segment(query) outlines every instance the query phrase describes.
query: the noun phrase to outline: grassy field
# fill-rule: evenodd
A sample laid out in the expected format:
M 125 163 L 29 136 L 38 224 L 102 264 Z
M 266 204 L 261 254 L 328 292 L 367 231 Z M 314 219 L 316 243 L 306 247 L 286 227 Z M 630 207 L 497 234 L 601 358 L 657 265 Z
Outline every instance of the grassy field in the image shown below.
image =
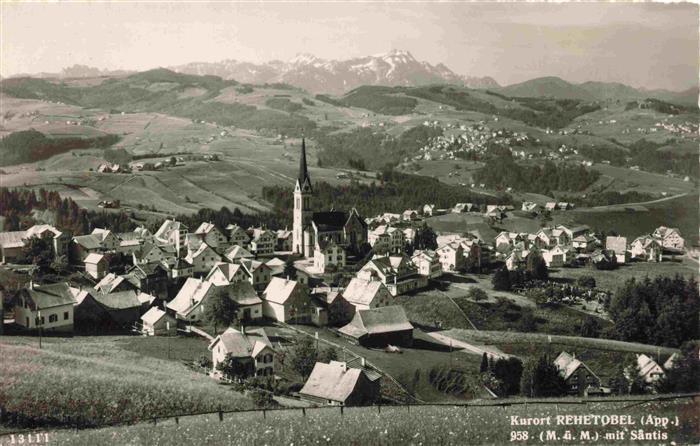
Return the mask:
M 570 405 L 549 403 L 500 407 L 411 407 L 382 407 L 381 412 L 374 408 L 346 408 L 342 416 L 339 409 L 307 409 L 304 417 L 300 411 L 268 411 L 264 418 L 260 412 L 227 415 L 221 423 L 214 415 L 181 419 L 179 425 L 169 421 L 155 425 L 142 425 L 75 432 L 62 431 L 50 433 L 50 443 L 58 445 L 92 445 L 96 444 L 135 445 L 205 444 L 212 445 L 274 445 L 343 444 L 384 445 L 400 444 L 423 445 L 498 445 L 510 443 L 512 431 L 526 432 L 528 438 L 518 444 L 540 444 L 540 432 L 554 431 L 558 439 L 551 444 L 567 443 L 564 437 L 569 430 L 575 444 L 631 444 L 632 431 L 654 431 L 650 426 L 641 426 L 641 417 L 651 414 L 660 417 L 679 418 L 679 426 L 670 425 L 656 430 L 668 436 L 666 441 L 635 441 L 634 444 L 696 444 L 700 438 L 700 411 L 696 402 L 687 399 L 632 405 L 621 402 L 595 402 L 584 405 Z M 556 415 L 629 415 L 635 422 L 635 426 L 576 426 L 556 425 Z M 551 426 L 510 426 L 511 416 L 528 417 L 551 417 Z M 604 434 L 619 430 L 625 432 L 622 440 L 605 439 Z M 585 431 L 598 434 L 598 441 L 581 441 L 581 434 Z
M 43 348 L 39 350 L 36 338 L 4 337 L 0 343 L 0 374 L 3 378 L 0 383 L 0 403 L 15 422 L 5 428 L 16 426 L 96 426 L 119 421 L 137 420 L 158 416 L 214 410 L 220 405 L 231 410 L 249 409 L 254 404 L 243 395 L 223 389 L 208 377 L 190 369 L 177 360 L 155 359 L 153 349 L 157 347 L 154 342 L 145 338 L 127 337 L 99 337 L 43 338 Z M 182 356 L 193 349 L 193 341 L 187 340 L 185 346 L 174 350 Z M 196 353 L 201 353 L 201 347 L 196 347 Z

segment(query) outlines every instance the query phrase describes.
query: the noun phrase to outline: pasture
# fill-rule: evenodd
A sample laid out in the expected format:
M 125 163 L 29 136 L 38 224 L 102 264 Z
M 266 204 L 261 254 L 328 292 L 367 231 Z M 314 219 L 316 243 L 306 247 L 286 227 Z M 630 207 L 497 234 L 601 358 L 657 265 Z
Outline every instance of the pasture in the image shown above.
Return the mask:
M 305 416 L 298 410 L 268 411 L 264 416 L 259 412 L 226 415 L 221 423 L 215 415 L 182 418 L 177 425 L 172 421 L 162 421 L 157 425 L 140 425 L 73 432 L 59 431 L 50 433 L 50 442 L 57 445 L 132 444 L 162 445 L 179 444 L 237 445 L 269 444 L 273 445 L 342 444 L 387 445 L 395 444 L 416 445 L 479 445 L 508 444 L 511 440 L 511 431 L 518 431 L 528 436 L 519 444 L 540 444 L 540 432 L 553 431 L 561 443 L 567 431 L 578 445 L 583 432 L 590 432 L 592 440 L 584 444 L 629 444 L 632 431 L 654 431 L 650 426 L 641 426 L 641 417 L 651 414 L 673 418 L 678 415 L 680 425 L 657 429 L 668 436 L 668 441 L 677 444 L 695 444 L 699 441 L 700 414 L 697 401 L 686 399 L 633 404 L 608 400 L 583 404 L 564 404 L 575 400 L 567 399 L 530 405 L 494 406 L 429 406 L 401 407 L 384 406 L 379 409 L 372 407 L 345 408 L 342 414 L 339 408 L 306 409 Z M 627 426 L 576 426 L 556 425 L 556 415 L 629 415 L 636 424 Z M 511 426 L 511 416 L 528 417 L 551 417 L 551 426 Z M 623 430 L 623 438 L 618 440 L 606 439 L 604 434 Z M 634 444 L 658 444 L 660 441 L 638 441 Z M 598 434 L 597 441 L 593 441 L 594 433 Z

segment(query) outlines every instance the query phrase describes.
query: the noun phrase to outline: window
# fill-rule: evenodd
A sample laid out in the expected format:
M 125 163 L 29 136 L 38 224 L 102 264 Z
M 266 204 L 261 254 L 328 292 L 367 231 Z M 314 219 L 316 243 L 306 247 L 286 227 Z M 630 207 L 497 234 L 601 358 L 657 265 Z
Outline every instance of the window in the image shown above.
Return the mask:
M 64 320 L 68 320 L 69 318 L 69 312 L 64 312 Z

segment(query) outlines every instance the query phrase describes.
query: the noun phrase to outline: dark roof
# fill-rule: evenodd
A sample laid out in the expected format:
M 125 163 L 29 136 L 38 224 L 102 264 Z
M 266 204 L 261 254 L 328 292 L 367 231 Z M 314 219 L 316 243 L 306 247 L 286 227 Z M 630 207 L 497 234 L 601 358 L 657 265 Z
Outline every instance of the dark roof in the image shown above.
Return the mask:
M 233 284 L 227 288 L 228 296 L 239 305 L 252 305 L 262 303 L 262 301 L 258 296 L 252 285 L 247 281 L 241 281 Z
M 403 308 L 399 305 L 394 305 L 365 310 L 358 310 L 350 323 L 340 329 L 341 333 L 357 338 L 367 335 L 377 334 L 401 331 L 412 330 L 413 326 L 408 319 Z
M 27 288 L 22 290 L 22 293 L 27 293 L 38 309 L 44 309 L 69 304 L 74 304 L 75 300 L 67 283 L 63 282 L 61 283 L 43 285 L 37 285 L 32 288 Z
M 347 213 L 340 211 L 327 211 L 325 212 L 314 212 L 312 216 L 312 220 L 321 231 L 328 230 L 341 230 L 345 225 L 348 219 Z

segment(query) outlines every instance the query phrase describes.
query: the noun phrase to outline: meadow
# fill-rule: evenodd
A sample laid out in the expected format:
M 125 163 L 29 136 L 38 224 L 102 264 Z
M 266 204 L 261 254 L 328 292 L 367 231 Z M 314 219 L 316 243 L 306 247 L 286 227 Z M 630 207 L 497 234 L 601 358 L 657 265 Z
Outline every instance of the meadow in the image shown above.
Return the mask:
M 182 361 L 160 359 L 134 352 L 138 337 L 83 337 L 63 338 L 45 337 L 39 350 L 36 338 L 4 337 L 0 343 L 0 377 L 0 405 L 4 410 L 4 430 L 40 426 L 74 426 L 91 427 L 123 422 L 133 422 L 154 417 L 216 410 L 220 406 L 226 410 L 240 410 L 254 407 L 252 401 L 240 394 L 223 388 L 205 375 L 196 372 L 184 365 Z M 147 349 L 154 346 L 141 346 Z
M 642 417 L 652 414 L 658 417 L 679 417 L 679 425 L 656 429 L 668 436 L 667 444 L 696 444 L 700 438 L 700 414 L 697 401 L 681 399 L 675 400 L 632 404 L 612 401 L 583 404 L 558 404 L 554 402 L 497 407 L 491 406 L 438 406 L 345 408 L 342 414 L 338 408 L 306 409 L 305 417 L 300 410 L 268 411 L 264 416 L 259 412 L 225 415 L 222 423 L 214 415 L 179 419 L 177 426 L 173 421 L 159 422 L 156 426 L 143 424 L 133 426 L 80 431 L 58 431 L 49 433 L 51 444 L 80 446 L 97 444 L 136 445 L 205 444 L 212 445 L 279 445 L 335 444 L 372 445 L 500 445 L 511 443 L 511 432 L 519 431 L 528 436 L 518 444 L 540 444 L 540 432 L 554 431 L 561 445 L 568 430 L 575 444 L 629 444 L 632 430 L 654 431 L 652 427 L 640 425 Z M 630 415 L 635 426 L 557 426 L 555 415 L 592 415 Z M 551 417 L 552 426 L 511 426 L 511 416 L 528 417 Z M 604 434 L 619 430 L 624 431 L 624 439 L 615 441 L 604 438 Z M 589 430 L 592 440 L 598 434 L 597 440 L 581 441 L 581 434 Z M 660 444 L 656 441 L 638 441 L 633 444 Z

